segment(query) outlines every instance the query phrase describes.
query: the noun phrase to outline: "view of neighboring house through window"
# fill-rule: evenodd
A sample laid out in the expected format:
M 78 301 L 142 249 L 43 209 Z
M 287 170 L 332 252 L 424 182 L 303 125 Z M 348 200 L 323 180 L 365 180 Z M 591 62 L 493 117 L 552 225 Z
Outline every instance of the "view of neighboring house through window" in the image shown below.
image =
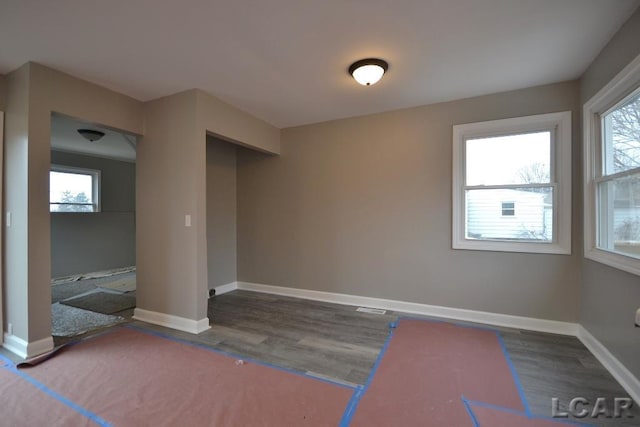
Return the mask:
M 584 233 L 585 257 L 633 273 L 640 275 L 640 55 L 613 79 L 584 105 L 584 161 L 585 179 L 584 208 L 585 222 Z
M 99 212 L 99 192 L 100 172 L 95 170 L 84 169 L 62 166 L 52 165 L 50 173 L 50 212 Z
M 454 126 L 454 248 L 465 249 L 566 253 L 570 252 L 570 215 L 570 204 L 562 202 L 563 198 L 570 199 L 570 113 L 550 114 Z M 565 221 L 560 228 L 559 221 L 562 217 Z
M 551 131 L 537 132 L 485 138 L 466 139 L 466 237 L 477 239 L 496 239 L 522 241 L 551 241 L 553 237 L 552 215 L 553 211 L 553 193 L 554 187 L 551 182 Z M 516 219 L 514 208 L 517 201 L 520 213 Z M 500 202 L 506 198 L 514 201 L 505 203 Z

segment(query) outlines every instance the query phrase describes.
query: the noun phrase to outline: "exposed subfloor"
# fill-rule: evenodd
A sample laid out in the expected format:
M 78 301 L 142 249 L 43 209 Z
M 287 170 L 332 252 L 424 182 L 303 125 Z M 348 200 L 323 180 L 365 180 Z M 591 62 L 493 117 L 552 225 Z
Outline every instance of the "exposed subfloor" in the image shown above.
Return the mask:
M 245 360 L 256 360 L 321 377 L 326 377 L 349 384 L 364 384 L 388 335 L 389 324 L 404 314 L 387 311 L 384 315 L 359 312 L 354 307 L 246 291 L 238 290 L 210 299 L 208 314 L 212 328 L 198 335 L 194 335 L 130 319 L 132 313 L 123 313 L 131 324 L 150 330 L 158 331 L 176 338 L 222 350 Z M 577 338 L 505 328 L 493 328 L 498 330 L 506 346 L 533 414 L 547 417 L 551 415 L 551 398 L 558 398 L 561 410 L 566 410 L 569 401 L 578 396 L 592 402 L 603 396 L 610 406 L 615 397 L 628 397 L 623 389 Z M 601 426 L 640 426 L 640 410 L 635 404 L 632 410 L 633 418 L 586 418 L 573 420 L 590 425 Z M 55 338 L 56 345 L 93 335 L 94 331 L 75 338 Z
M 131 271 L 102 277 L 82 279 L 65 283 L 54 284 L 52 287 L 52 304 L 58 304 L 62 301 L 92 294 L 99 291 L 112 293 L 118 295 L 124 295 L 124 293 L 101 288 L 102 285 L 125 279 L 135 279 L 136 275 L 135 271 Z M 53 336 L 55 345 L 59 346 L 68 342 L 74 341 L 108 328 L 99 327 L 91 329 L 89 332 L 71 336 Z M 134 309 L 132 308 L 110 313 L 111 316 L 123 317 L 126 322 L 132 318 Z M 135 291 L 131 292 L 127 292 L 126 295 L 135 296 Z M 81 327 L 82 319 L 79 319 L 79 327 Z M 75 309 L 80 312 L 87 311 Z M 55 322 L 56 319 L 51 319 Z M 54 316 L 56 312 L 54 309 Z

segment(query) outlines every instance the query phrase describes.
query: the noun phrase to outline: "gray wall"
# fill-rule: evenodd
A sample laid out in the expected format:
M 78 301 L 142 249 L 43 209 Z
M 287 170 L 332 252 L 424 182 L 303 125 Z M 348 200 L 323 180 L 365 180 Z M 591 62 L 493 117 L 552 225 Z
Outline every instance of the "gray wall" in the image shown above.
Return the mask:
M 207 139 L 207 167 L 206 171 L 207 179 L 207 244 L 208 266 L 208 283 L 209 289 L 237 281 L 236 264 L 236 214 L 236 145 L 210 136 Z
M 640 277 L 607 266 L 584 258 L 582 264 L 582 283 L 580 323 L 608 348 L 636 377 L 640 378 L 640 330 L 633 326 L 634 313 L 640 306 Z M 589 99 L 640 53 L 640 8 L 631 17 L 598 56 L 585 73 L 581 82 L 582 103 Z
M 88 214 L 70 213 L 51 213 L 51 265 L 52 277 L 91 272 L 135 265 L 135 164 L 126 162 L 55 151 L 51 151 L 51 163 L 61 165 L 101 170 L 101 212 Z
M 6 78 L 4 75 L 0 75 L 0 111 L 4 111 L 6 107 L 6 99 L 7 95 L 6 93 L 7 85 Z
M 248 151 L 238 151 L 238 280 L 266 284 L 375 297 L 573 322 L 578 320 L 579 264 L 580 250 L 575 241 L 573 256 L 451 250 L 452 125 L 572 109 L 574 121 L 574 147 L 578 145 L 579 90 L 577 82 L 568 82 L 451 102 L 282 130 L 281 155 L 272 157 Z M 574 186 L 574 209 L 580 210 L 580 186 Z M 574 162 L 579 165 L 580 150 L 573 150 Z M 574 226 L 574 238 L 580 235 L 578 221 Z

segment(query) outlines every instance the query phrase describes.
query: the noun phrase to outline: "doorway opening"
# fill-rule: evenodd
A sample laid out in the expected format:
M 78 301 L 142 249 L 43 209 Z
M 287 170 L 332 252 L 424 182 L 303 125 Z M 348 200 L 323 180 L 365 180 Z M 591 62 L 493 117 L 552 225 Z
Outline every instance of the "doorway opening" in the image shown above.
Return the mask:
M 51 159 L 49 197 L 50 197 L 52 330 L 55 344 L 59 345 L 79 335 L 126 321 L 132 316 L 136 301 L 135 238 L 135 212 L 136 136 L 54 113 L 51 118 Z

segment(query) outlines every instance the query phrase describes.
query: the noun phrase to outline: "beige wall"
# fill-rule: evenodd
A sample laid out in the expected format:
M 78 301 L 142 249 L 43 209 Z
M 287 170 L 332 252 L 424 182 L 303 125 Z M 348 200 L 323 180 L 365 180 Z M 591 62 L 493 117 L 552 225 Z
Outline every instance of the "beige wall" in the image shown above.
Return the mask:
M 137 169 L 137 258 L 139 284 L 149 283 L 148 288 L 138 290 L 138 308 L 168 314 L 196 321 L 204 320 L 207 315 L 208 262 L 207 247 L 206 137 L 212 135 L 266 152 L 277 152 L 279 148 L 279 130 L 232 107 L 199 90 L 191 90 L 149 102 L 145 105 L 146 123 L 145 133 L 138 146 Z M 191 215 L 191 227 L 185 227 L 185 215 Z
M 572 110 L 576 119 L 578 112 L 578 83 L 570 82 L 355 118 L 282 130 L 281 156 L 271 157 L 246 151 L 238 152 L 238 280 L 258 283 L 391 299 L 564 321 L 576 321 L 578 316 L 578 255 L 571 256 L 451 250 L 452 125 L 456 124 L 567 110 Z M 574 147 L 578 142 L 578 127 L 574 125 Z M 575 209 L 580 193 L 575 191 Z M 573 154 L 579 164 L 579 151 Z
M 4 111 L 6 107 L 6 100 L 7 92 L 6 94 L 7 84 L 6 78 L 4 75 L 0 75 L 0 111 Z
M 200 320 L 206 317 L 207 277 L 206 224 L 206 135 L 210 133 L 267 152 L 277 152 L 279 148 L 279 130 L 198 90 L 193 90 L 144 104 L 132 98 L 34 63 L 29 63 L 7 76 L 7 174 L 6 209 L 12 212 L 13 223 L 6 236 L 7 250 L 5 254 L 6 276 L 6 320 L 13 325 L 13 334 L 29 343 L 49 339 L 51 331 L 50 302 L 51 254 L 48 202 L 48 182 L 50 162 L 50 113 L 55 112 L 131 134 L 145 136 L 140 139 L 137 172 L 137 214 L 138 302 L 140 307 L 166 314 Z M 192 214 L 192 228 L 184 227 L 186 213 Z
M 13 327 L 13 335 L 28 339 L 28 314 L 27 233 L 28 228 L 26 211 L 28 204 L 28 181 L 27 177 L 28 163 L 28 125 L 29 103 L 29 66 L 25 65 L 7 76 L 7 106 L 5 118 L 5 180 L 5 209 L 11 217 L 11 226 L 6 228 L 4 254 L 5 279 L 4 286 L 5 297 L 4 304 L 5 331 L 10 323 Z
M 12 213 L 13 223 L 7 233 L 6 244 L 6 285 L 7 306 L 11 305 L 6 314 L 6 321 L 14 326 L 14 335 L 30 343 L 44 339 L 51 336 L 50 288 L 51 266 L 49 204 L 50 130 L 51 113 L 55 112 L 139 135 L 143 130 L 143 116 L 142 103 L 128 97 L 37 64 L 30 62 L 8 76 L 7 141 L 7 181 L 12 184 L 6 186 L 7 210 Z
M 275 127 L 244 112 L 200 90 L 196 90 L 199 127 L 205 129 L 208 133 L 228 141 L 267 153 L 278 154 L 280 150 L 280 130 Z
M 206 240 L 199 235 L 206 236 L 206 206 L 198 200 L 205 194 L 205 134 L 197 130 L 196 112 L 197 108 L 195 91 L 189 91 L 145 103 L 146 133 L 139 141 L 137 156 L 137 172 L 136 213 L 138 282 L 143 285 L 137 292 L 139 308 L 195 320 L 206 318 L 206 307 L 202 303 L 206 289 Z M 185 215 L 191 215 L 192 227 L 185 227 Z
M 580 323 L 608 348 L 636 377 L 640 379 L 640 349 L 639 344 L 640 330 L 634 327 L 633 320 L 636 309 L 640 308 L 640 277 L 607 266 L 584 258 L 582 264 L 582 285 Z M 581 81 L 582 102 L 584 103 L 606 84 L 625 66 L 640 54 L 640 8 L 631 17 L 598 56 L 585 73 Z
M 208 289 L 210 289 L 237 281 L 236 256 L 236 219 L 237 215 L 236 204 L 236 145 L 213 137 L 207 137 L 207 163 L 206 167 L 207 183 L 207 242 L 208 264 Z

